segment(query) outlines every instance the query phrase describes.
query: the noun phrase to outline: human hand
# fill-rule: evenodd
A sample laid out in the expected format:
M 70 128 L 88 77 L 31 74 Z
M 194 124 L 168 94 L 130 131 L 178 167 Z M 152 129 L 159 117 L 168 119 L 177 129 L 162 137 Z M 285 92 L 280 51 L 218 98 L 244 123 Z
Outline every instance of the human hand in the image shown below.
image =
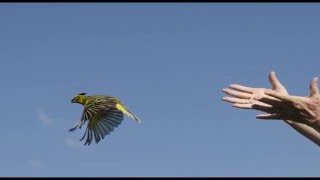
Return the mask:
M 233 107 L 247 109 L 253 109 L 260 110 L 269 114 L 261 114 L 256 117 L 259 119 L 279 119 L 283 120 L 298 132 L 306 137 L 316 144 L 320 146 L 320 97 L 317 82 L 318 78 L 314 78 L 310 86 L 310 96 L 306 97 L 289 96 L 285 87 L 277 80 L 274 72 L 269 72 L 269 80 L 272 86 L 272 89 L 247 87 L 242 85 L 232 84 L 227 88 L 222 89 L 227 94 L 232 96 L 230 97 L 226 96 L 221 99 L 223 100 L 232 103 Z M 303 121 L 310 122 L 305 124 Z
M 254 99 L 264 103 L 265 104 L 254 104 L 252 108 L 259 110 L 269 113 L 270 114 L 256 116 L 260 119 L 278 119 L 289 120 L 301 123 L 308 124 L 311 126 L 319 128 L 320 124 L 320 96 L 318 86 L 318 78 L 314 78 L 310 84 L 310 95 L 306 97 L 296 96 L 291 96 L 284 94 L 271 90 L 264 92 L 269 96 L 258 96 L 254 98 Z
M 228 96 L 223 97 L 222 100 L 232 103 L 232 106 L 237 108 L 248 109 L 254 109 L 253 105 L 261 105 L 258 107 L 270 107 L 270 105 L 269 105 L 253 98 L 258 96 L 261 97 L 268 96 L 264 93 L 268 90 L 272 90 L 271 89 L 261 88 L 254 88 L 240 85 L 236 84 L 231 84 L 228 88 L 224 88 L 222 91 L 229 95 L 233 96 L 232 97 Z M 273 91 L 283 95 L 288 95 L 288 93 L 286 89 L 280 82 L 276 77 L 275 73 L 273 71 L 269 73 L 269 80 L 272 86 Z M 272 99 L 276 98 L 270 97 L 268 98 Z

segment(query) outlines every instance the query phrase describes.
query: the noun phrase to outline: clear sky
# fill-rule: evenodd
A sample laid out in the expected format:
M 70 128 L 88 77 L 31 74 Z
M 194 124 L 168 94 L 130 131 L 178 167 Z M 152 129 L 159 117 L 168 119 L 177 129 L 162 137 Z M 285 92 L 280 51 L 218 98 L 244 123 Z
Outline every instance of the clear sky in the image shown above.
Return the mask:
M 320 4 L 286 3 L 130 3 L 0 3 L 0 55 L 1 125 L 0 176 L 88 177 L 149 176 L 155 177 L 252 176 L 319 176 L 320 148 L 281 121 L 264 121 L 255 119 L 257 111 L 235 109 L 220 99 L 225 95 L 221 90 L 230 84 L 237 83 L 249 86 L 269 88 L 268 73 L 273 70 L 292 95 L 306 96 L 309 92 L 309 84 L 312 78 L 319 75 L 320 59 Z M 141 125 L 127 116 L 119 127 L 98 144 L 87 146 L 80 139 L 84 132 L 84 128 L 73 133 L 67 132 L 80 118 L 84 106 L 70 102 L 74 95 L 81 92 L 116 96 L 142 121 Z

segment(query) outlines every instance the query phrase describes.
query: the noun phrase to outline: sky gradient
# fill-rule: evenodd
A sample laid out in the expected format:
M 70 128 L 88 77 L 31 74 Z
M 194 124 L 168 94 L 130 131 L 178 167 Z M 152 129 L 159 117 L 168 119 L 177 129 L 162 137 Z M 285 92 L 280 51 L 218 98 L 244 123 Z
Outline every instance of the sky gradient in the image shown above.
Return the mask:
M 146 177 L 215 177 L 252 176 L 283 177 L 320 176 L 319 165 L 319 147 L 280 121 L 265 121 L 256 119 L 257 111 L 235 109 L 220 99 L 225 95 L 221 90 L 232 83 L 269 88 L 268 73 L 272 70 L 287 88 L 290 94 L 304 96 L 308 95 L 310 82 L 313 77 L 319 76 L 320 4 L 285 3 L 122 3 L 0 3 L 0 77 L 2 97 L 0 103 L 2 119 L 0 137 L 1 144 L 0 167 L 0 176 L 69 177 Z M 87 146 L 80 139 L 84 132 L 84 128 L 73 133 L 67 131 L 80 120 L 83 107 L 70 102 L 74 95 L 83 92 L 93 95 L 97 94 L 117 96 L 142 121 L 141 125 L 127 116 L 118 128 L 98 144 Z

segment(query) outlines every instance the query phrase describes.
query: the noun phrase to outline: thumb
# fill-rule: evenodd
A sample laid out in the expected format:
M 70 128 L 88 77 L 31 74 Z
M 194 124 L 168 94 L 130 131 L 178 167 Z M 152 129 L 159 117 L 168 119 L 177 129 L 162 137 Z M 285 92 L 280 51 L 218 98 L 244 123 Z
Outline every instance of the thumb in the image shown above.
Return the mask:
M 314 78 L 313 79 L 310 84 L 310 96 L 308 97 L 314 97 L 319 95 L 318 82 L 318 78 L 316 77 Z
M 273 90 L 283 88 L 283 86 L 278 79 L 277 79 L 274 71 L 271 71 L 269 74 L 269 81 L 272 86 L 272 88 Z

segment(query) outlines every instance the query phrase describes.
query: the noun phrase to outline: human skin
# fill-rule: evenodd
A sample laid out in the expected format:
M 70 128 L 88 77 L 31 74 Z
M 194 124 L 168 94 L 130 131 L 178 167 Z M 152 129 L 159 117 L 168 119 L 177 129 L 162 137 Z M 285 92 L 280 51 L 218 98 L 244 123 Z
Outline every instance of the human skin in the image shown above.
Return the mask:
M 288 92 L 284 86 L 280 82 L 277 78 L 274 72 L 269 72 L 269 81 L 272 87 L 271 89 L 263 88 L 254 88 L 232 83 L 228 88 L 224 88 L 222 91 L 229 95 L 222 98 L 225 101 L 231 103 L 233 107 L 244 109 L 252 109 L 259 110 L 267 114 L 261 114 L 256 117 L 258 119 L 268 120 L 275 119 L 284 121 L 298 132 L 303 135 L 316 144 L 320 146 L 320 130 L 315 125 L 316 119 L 310 117 L 315 117 L 320 110 L 320 97 L 317 85 L 317 78 L 313 79 L 310 86 L 310 96 L 306 97 L 294 96 L 289 96 Z
M 258 118 L 265 119 L 290 119 L 293 121 L 303 123 L 308 125 L 319 131 L 320 127 L 320 96 L 318 86 L 318 78 L 316 77 L 310 82 L 310 95 L 306 97 L 296 96 L 291 96 L 287 94 L 283 94 L 272 90 L 268 90 L 264 93 L 268 96 L 257 96 L 253 98 L 268 105 L 259 104 L 253 105 L 253 108 L 259 110 L 274 114 L 267 116 L 261 116 Z

